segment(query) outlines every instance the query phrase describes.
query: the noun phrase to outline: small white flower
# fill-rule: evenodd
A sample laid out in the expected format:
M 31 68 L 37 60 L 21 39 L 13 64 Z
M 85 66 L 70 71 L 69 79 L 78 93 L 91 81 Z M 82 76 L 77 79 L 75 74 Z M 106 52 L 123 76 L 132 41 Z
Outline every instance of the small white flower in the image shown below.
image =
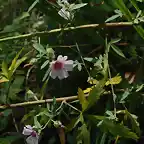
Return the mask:
M 30 125 L 26 125 L 23 130 L 22 134 L 28 136 L 29 136 L 26 140 L 27 144 L 38 144 L 38 141 L 39 137 L 36 131 L 34 131 L 32 127 Z
M 57 76 L 59 79 L 63 79 L 68 77 L 69 76 L 68 71 L 72 71 L 73 69 L 73 60 L 67 60 L 68 57 L 66 56 L 63 57 L 62 55 L 59 55 L 56 61 L 52 61 L 50 66 L 51 70 L 50 75 L 54 80 Z

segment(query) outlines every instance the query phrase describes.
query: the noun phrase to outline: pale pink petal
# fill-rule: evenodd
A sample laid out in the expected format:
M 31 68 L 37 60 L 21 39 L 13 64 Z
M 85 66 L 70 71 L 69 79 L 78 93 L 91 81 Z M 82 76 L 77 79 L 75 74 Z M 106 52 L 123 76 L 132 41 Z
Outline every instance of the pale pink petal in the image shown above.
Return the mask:
M 68 57 L 66 56 L 65 56 L 62 58 L 66 61 Z
M 65 61 L 64 68 L 68 71 L 72 71 L 73 69 L 73 60 L 67 60 L 69 61 Z
M 68 77 L 69 75 L 67 71 L 63 69 L 64 70 L 59 70 L 58 73 L 58 77 L 60 80 Z
M 32 135 L 30 134 L 34 131 L 31 129 L 33 127 L 24 127 L 22 134 L 25 135 Z
M 59 72 L 55 70 L 51 70 L 50 75 L 54 80 L 59 74 Z
M 50 64 L 50 67 L 52 70 L 56 61 L 52 61 Z
M 30 125 L 28 125 L 24 126 L 28 129 L 34 130 L 32 129 L 34 128 Z
M 26 139 L 27 144 L 38 144 L 38 137 L 34 137 L 30 136 Z
M 61 55 L 60 54 L 57 58 L 57 60 L 63 61 L 63 56 Z

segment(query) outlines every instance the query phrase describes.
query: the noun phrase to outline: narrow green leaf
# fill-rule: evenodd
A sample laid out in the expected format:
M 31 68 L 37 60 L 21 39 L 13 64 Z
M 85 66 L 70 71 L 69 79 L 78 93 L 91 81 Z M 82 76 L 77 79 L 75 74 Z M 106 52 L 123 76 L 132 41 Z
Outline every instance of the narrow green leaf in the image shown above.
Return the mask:
M 130 95 L 130 91 L 129 90 L 125 90 L 125 91 L 122 95 L 121 100 L 120 98 L 120 103 L 124 103 L 124 100 Z
M 23 12 L 21 16 L 20 15 L 19 20 L 21 20 L 30 16 L 31 15 L 27 12 Z
M 123 0 L 112 0 L 112 2 L 116 7 L 116 8 L 120 9 L 120 10 L 125 16 L 128 20 L 128 21 L 132 22 L 134 18 L 132 14 L 126 6 Z M 142 26 L 140 25 L 134 25 L 134 27 L 141 37 L 144 39 L 144 30 Z M 136 8 L 137 10 L 137 7 Z
M 50 72 L 50 69 L 48 69 L 45 74 L 42 80 L 43 81 L 45 81 L 47 78 Z
M 42 87 L 40 92 L 41 94 L 40 100 L 41 99 L 42 100 L 44 96 L 47 85 L 49 79 L 47 79 L 44 83 Z
M 10 80 L 4 77 L 0 77 L 0 83 L 8 82 Z
M 94 58 L 89 57 L 86 57 L 83 59 L 89 62 L 92 62 Z
M 107 110 L 105 113 L 109 116 L 109 119 L 115 119 L 116 117 L 115 116 L 111 111 Z
M 49 64 L 49 60 L 47 60 L 42 64 L 41 69 L 43 69 L 45 67 Z
M 23 50 L 22 48 L 19 53 L 18 51 L 18 53 L 12 61 L 12 62 L 9 68 L 9 71 L 13 71 L 15 67 L 17 60 L 22 52 Z
M 88 106 L 88 102 L 85 97 L 84 92 L 83 93 L 82 89 L 79 88 L 78 91 L 78 98 L 82 107 L 82 111 L 84 111 Z
M 35 115 L 36 110 L 32 110 L 27 114 L 25 114 L 21 120 L 22 123 L 28 119 L 28 118 L 36 116 Z
M 92 115 L 86 115 L 87 118 L 91 121 L 96 124 L 100 121 L 105 119 L 105 116 Z
M 80 141 L 84 143 L 82 144 L 90 144 L 90 133 L 87 128 L 87 125 L 84 123 L 79 129 L 78 131 L 77 142 L 81 142 Z
M 81 71 L 82 70 L 82 66 L 79 62 L 78 64 L 78 70 Z
M 130 0 L 131 4 L 134 6 L 137 11 L 140 11 L 139 6 L 138 8 L 137 1 L 135 0 Z
M 18 98 L 17 95 L 22 89 L 21 90 L 25 77 L 23 76 L 16 76 L 14 80 L 9 89 L 8 98 L 12 98 L 10 99 L 15 100 Z
M 110 17 L 105 21 L 106 23 L 116 19 L 116 18 L 121 17 L 117 14 L 115 15 L 114 15 Z
M 115 38 L 117 39 L 112 39 L 110 42 L 110 44 L 114 44 L 120 41 L 122 39 L 119 38 Z
M 29 7 L 28 12 L 30 12 L 36 5 L 39 1 L 40 0 L 35 0 L 31 6 Z
M 103 85 L 104 87 L 103 82 L 99 82 L 99 84 L 95 85 L 97 86 L 93 88 L 90 92 L 88 97 L 88 101 L 89 103 L 88 107 L 89 109 L 92 105 L 93 107 L 93 103 L 94 104 L 97 102 L 104 91 L 103 87 Z
M 7 79 L 8 77 L 8 67 L 6 61 L 3 61 L 2 64 L 2 73 Z
M 73 119 L 69 122 L 71 123 L 66 126 L 66 131 L 68 132 L 75 128 L 80 121 L 80 117 L 78 117 Z
M 34 118 L 34 122 L 35 128 L 40 129 L 41 128 L 41 124 L 38 122 L 37 117 L 36 115 Z
M 107 133 L 103 133 L 100 143 L 101 144 L 105 144 L 106 143 Z
M 113 44 L 111 46 L 114 51 L 120 56 L 124 58 L 125 58 L 125 56 L 121 50 L 116 46 Z
M 41 53 L 46 54 L 46 51 L 42 45 L 38 43 L 34 43 L 33 46 L 37 51 Z
M 139 137 L 140 135 L 140 129 L 139 124 L 137 120 L 137 116 L 134 115 L 130 113 L 126 110 L 126 113 L 130 120 L 131 120 L 131 124 L 133 131 L 135 131 L 138 135 Z
M 15 65 L 14 67 L 13 74 L 17 68 L 28 58 L 25 56 L 17 60 Z
M 138 136 L 133 132 L 131 132 L 131 130 L 123 125 L 121 124 L 116 124 L 112 121 L 106 118 L 107 119 L 104 119 L 102 124 L 100 125 L 100 129 L 101 127 L 104 131 L 104 128 L 106 130 L 107 129 L 111 134 L 115 136 L 119 136 L 127 138 L 130 138 L 136 140 L 138 139 Z
M 70 11 L 74 10 L 79 9 L 87 5 L 87 3 L 82 3 L 80 4 L 74 4 L 70 5 L 70 9 L 69 7 Z
M 138 86 L 136 90 L 136 92 L 138 92 L 142 90 L 144 86 L 144 84 L 142 84 Z

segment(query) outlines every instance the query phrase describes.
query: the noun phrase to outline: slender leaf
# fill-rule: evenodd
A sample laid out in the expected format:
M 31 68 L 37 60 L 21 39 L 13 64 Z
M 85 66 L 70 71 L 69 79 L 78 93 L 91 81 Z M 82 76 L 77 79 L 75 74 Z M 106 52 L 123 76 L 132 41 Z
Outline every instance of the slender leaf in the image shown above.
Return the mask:
M 22 58 L 17 60 L 16 62 L 13 70 L 12 72 L 13 74 L 16 70 L 27 58 L 25 55 L 23 58 L 22 56 Z
M 140 135 L 140 129 L 139 124 L 137 120 L 137 117 L 134 115 L 130 113 L 126 110 L 126 114 L 129 118 L 131 121 L 132 128 L 138 135 L 139 137 Z
M 140 11 L 139 6 L 138 8 L 137 1 L 135 0 L 130 0 L 130 1 L 137 11 Z
M 107 133 L 103 133 L 100 143 L 101 144 L 105 144 L 106 143 Z
M 121 50 L 116 46 L 113 44 L 111 46 L 114 51 L 120 56 L 124 58 L 125 58 L 125 56 Z
M 41 69 L 45 68 L 49 63 L 49 60 L 47 60 L 42 64 Z
M 45 81 L 47 78 L 50 72 L 50 69 L 48 69 L 45 74 L 42 81 Z
M 125 16 L 128 20 L 128 21 L 132 22 L 130 21 L 133 21 L 134 18 L 132 14 L 126 6 L 123 0 L 119 0 L 115 1 L 117 0 L 112 0 L 112 1 L 117 8 L 120 9 L 120 10 Z M 142 26 L 140 25 L 134 25 L 134 27 L 141 37 L 144 39 L 144 30 Z
M 117 14 L 115 15 L 114 15 L 110 17 L 105 21 L 106 23 L 110 21 L 112 21 L 119 17 L 121 17 Z
M 112 39 L 110 42 L 110 44 L 114 44 L 120 41 L 122 39 L 118 38 L 116 39 Z
M 7 79 L 8 77 L 8 67 L 6 61 L 3 61 L 2 64 L 2 73 Z
M 41 53 L 46 54 L 46 51 L 42 45 L 38 43 L 34 43 L 33 46 L 37 51 Z
M 30 12 L 36 5 L 39 1 L 40 0 L 35 0 L 31 6 L 29 7 L 28 12 Z
M 74 10 L 79 9 L 87 5 L 87 3 L 82 3 L 80 4 L 74 4 L 70 5 L 70 9 L 69 7 L 70 11 Z
M 88 101 L 89 103 L 88 108 L 89 108 L 98 101 L 100 97 L 104 91 L 103 86 L 104 88 L 105 83 L 104 85 L 105 81 L 104 83 L 105 80 L 104 79 L 100 81 L 90 92 L 88 97 Z
M 77 139 L 77 141 L 80 141 L 84 143 L 82 144 L 90 144 L 90 133 L 87 128 L 87 125 L 84 123 L 79 129 Z
M 84 111 L 88 106 L 88 102 L 85 97 L 84 92 L 83 93 L 82 89 L 79 88 L 78 91 L 78 98 L 80 101 L 80 103 L 82 107 L 82 111 Z
M 12 62 L 9 68 L 9 71 L 13 71 L 15 67 L 17 61 L 19 57 L 23 50 L 22 48 L 20 51 L 15 57 L 12 61 Z
M 130 131 L 130 129 L 129 129 L 123 125 L 121 124 L 116 124 L 110 120 L 109 119 L 105 119 L 104 121 L 103 119 L 102 125 L 101 123 L 100 128 L 103 128 L 101 129 L 106 130 L 115 136 L 119 136 L 118 135 L 126 138 L 130 138 L 136 140 L 138 139 L 138 137 L 135 133 Z
M 0 79 L 0 83 L 8 82 L 10 80 L 4 77 L 1 77 Z
M 122 95 L 121 100 L 120 98 L 120 103 L 124 103 L 124 100 L 130 95 L 130 91 L 129 90 L 125 90 L 125 91 Z
M 78 118 L 73 118 L 67 126 L 66 132 L 67 131 L 68 132 L 75 128 L 80 121 L 80 117 L 76 117 Z

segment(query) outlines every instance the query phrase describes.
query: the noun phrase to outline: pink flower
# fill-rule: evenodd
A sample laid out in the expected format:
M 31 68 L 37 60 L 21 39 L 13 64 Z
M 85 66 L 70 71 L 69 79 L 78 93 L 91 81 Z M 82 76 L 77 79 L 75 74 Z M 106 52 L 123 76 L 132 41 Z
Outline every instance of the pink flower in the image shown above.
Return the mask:
M 30 144 L 38 144 L 38 141 L 39 137 L 36 131 L 34 131 L 32 127 L 30 125 L 26 125 L 23 130 L 22 134 L 28 136 L 29 136 L 26 140 L 27 143 Z
M 57 76 L 59 79 L 63 79 L 68 77 L 69 76 L 68 71 L 72 71 L 73 69 L 73 61 L 71 60 L 67 60 L 68 57 L 66 56 L 62 57 L 64 56 L 60 55 L 58 56 L 56 61 L 52 61 L 50 66 L 51 70 L 50 75 L 54 80 Z

